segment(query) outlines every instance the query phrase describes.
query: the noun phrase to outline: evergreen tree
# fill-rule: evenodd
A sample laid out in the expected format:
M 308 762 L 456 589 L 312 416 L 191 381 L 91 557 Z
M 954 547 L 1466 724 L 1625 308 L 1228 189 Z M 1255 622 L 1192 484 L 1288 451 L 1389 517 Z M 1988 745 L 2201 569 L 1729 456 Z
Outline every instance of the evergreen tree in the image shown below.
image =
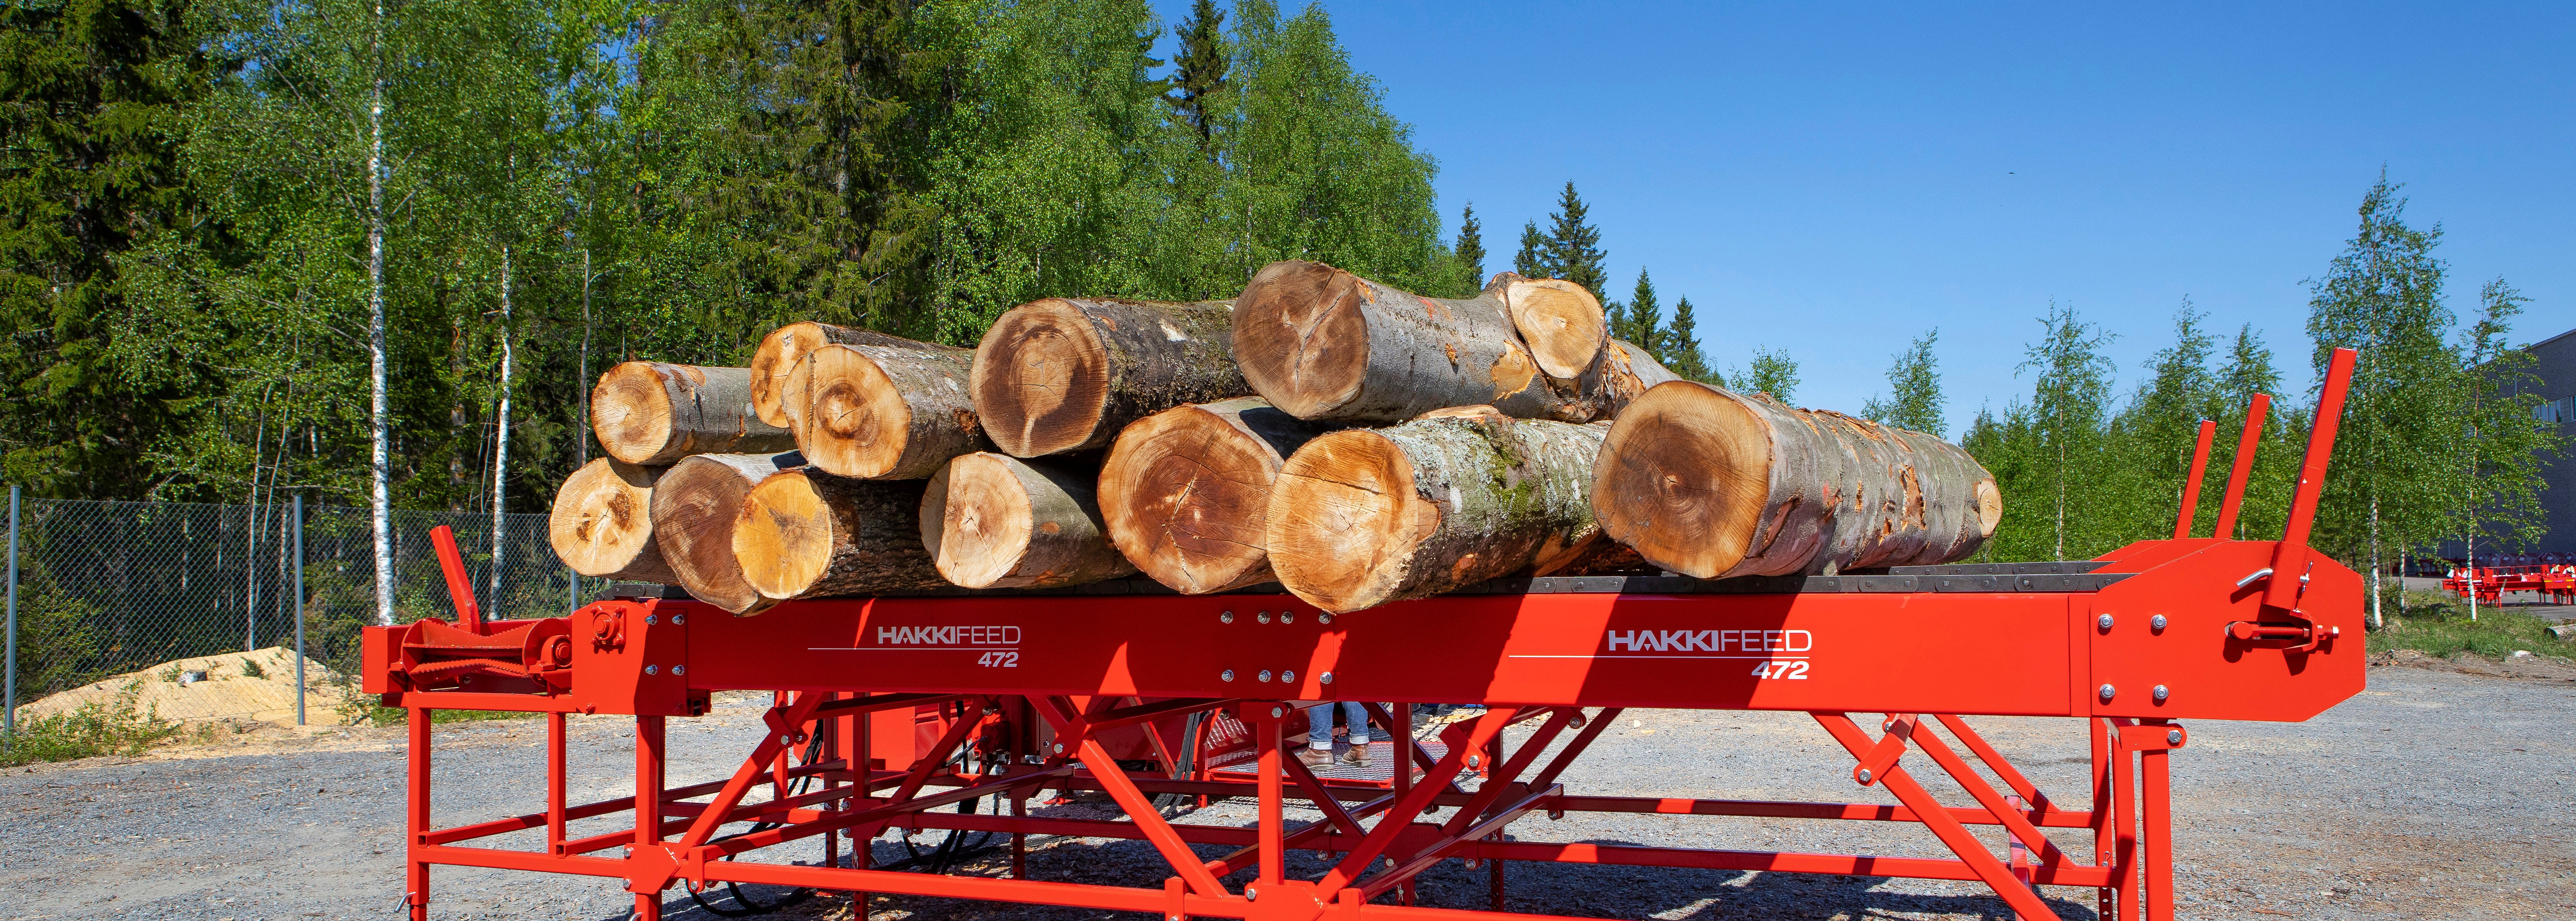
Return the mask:
M 0 10 L 0 153 L 0 319 L 9 335 L 0 339 L 0 384 L 8 389 L 10 410 L 0 416 L 6 477 L 40 495 L 89 498 L 138 497 L 153 485 L 146 458 L 153 444 L 202 407 L 163 375 L 136 380 L 118 360 L 125 337 L 182 334 L 132 326 L 120 258 L 134 247 L 173 235 L 221 245 L 222 227 L 207 225 L 181 160 L 182 109 L 200 96 L 215 70 L 191 26 L 192 10 L 185 0 L 83 0 L 79 2 L 13 3 Z
M 1766 393 L 1784 404 L 1793 404 L 1795 389 L 1799 382 L 1798 363 L 1783 350 L 1773 350 L 1763 347 L 1755 347 L 1751 363 L 1747 367 L 1730 373 L 1727 377 L 1737 383 L 1734 389 L 1748 393 Z
M 1453 250 L 1453 256 L 1470 278 L 1481 284 L 1486 277 L 1484 262 L 1487 254 L 1481 240 L 1481 223 L 1476 219 L 1471 202 L 1462 209 L 1461 226 Z
M 2433 254 L 2441 231 L 2412 229 L 2403 220 L 2404 201 L 2384 174 L 2366 194 L 2359 210 L 2359 228 L 2322 280 L 2314 281 L 2308 330 L 2315 344 L 2313 362 L 2320 382 L 2334 347 L 2356 348 L 2358 355 L 2334 459 L 2319 510 L 2317 545 L 2370 571 L 2373 629 L 2381 624 L 2382 573 L 2406 554 L 2444 536 L 2454 504 L 2443 487 L 2460 468 L 2453 443 L 2460 435 L 2450 384 L 2458 363 L 2445 338 L 2456 317 L 2441 301 L 2445 267 Z
M 1528 278 L 1553 278 L 1544 256 L 1546 241 L 1537 228 L 1535 221 L 1526 222 L 1520 241 L 1519 248 L 1514 257 L 1514 272 Z
M 1646 350 L 1661 362 L 1665 359 L 1662 340 L 1660 308 L 1657 294 L 1647 271 L 1641 268 L 1631 299 L 1625 305 L 1612 301 L 1607 305 L 1612 337 L 1625 340 Z
M 1686 296 L 1677 300 L 1670 326 L 1658 336 L 1664 350 L 1657 357 L 1669 370 L 1686 379 L 1722 387 L 1723 383 L 1708 367 L 1697 335 L 1694 308 Z
M 1915 339 L 1908 349 L 1894 355 L 1886 376 L 1890 386 L 1890 397 L 1884 401 L 1873 399 L 1866 402 L 1863 415 L 1876 421 L 1941 437 L 1946 429 L 1938 367 L 1934 349 L 1938 334 L 1937 328 Z
M 1182 45 L 1174 60 L 1175 72 L 1168 82 L 1173 88 L 1162 96 L 1197 135 L 1201 150 L 1212 156 L 1212 124 L 1209 112 L 1213 96 L 1224 90 L 1229 62 L 1222 31 L 1224 15 L 1211 0 L 1195 0 L 1189 18 L 1173 30 Z
M 1558 210 L 1551 215 L 1551 225 L 1542 247 L 1540 262 L 1548 276 L 1583 286 L 1606 304 L 1606 253 L 1600 246 L 1601 232 L 1588 222 L 1588 206 L 1580 197 L 1573 183 L 1568 180 L 1561 194 Z

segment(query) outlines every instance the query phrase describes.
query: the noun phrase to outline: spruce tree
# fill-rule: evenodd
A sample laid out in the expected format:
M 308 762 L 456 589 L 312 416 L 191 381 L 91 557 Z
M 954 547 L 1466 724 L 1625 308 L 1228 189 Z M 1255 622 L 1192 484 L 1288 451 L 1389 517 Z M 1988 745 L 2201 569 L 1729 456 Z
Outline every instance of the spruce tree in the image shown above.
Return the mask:
M 1171 88 L 1163 97 L 1197 136 L 1200 152 L 1211 159 L 1216 155 L 1212 145 L 1211 98 L 1226 87 L 1229 61 L 1222 30 L 1224 15 L 1211 0 L 1195 0 L 1189 18 L 1173 30 L 1180 43 L 1180 52 L 1174 57 L 1175 73 L 1166 81 Z
M 1659 325 L 1661 321 L 1658 297 L 1647 270 L 1641 268 L 1631 299 L 1624 306 L 1613 301 L 1608 307 L 1612 336 L 1637 345 L 1667 364 Z
M 1481 285 L 1486 277 L 1484 266 L 1486 252 L 1481 240 L 1481 226 L 1470 202 L 1462 210 L 1461 226 L 1452 254 L 1475 284 Z
M 1722 387 L 1722 382 L 1707 365 L 1697 336 L 1694 309 L 1686 295 L 1677 301 L 1669 327 L 1658 336 L 1664 349 L 1658 356 L 1667 369 L 1684 378 Z
M 1884 401 L 1873 399 L 1866 402 L 1863 415 L 1876 421 L 1938 436 L 1944 436 L 1946 427 L 1937 361 L 1934 350 L 1938 335 L 1937 327 L 1915 339 L 1906 350 L 1895 354 L 1886 375 L 1890 386 L 1890 397 Z
M 1535 221 L 1526 222 L 1514 259 L 1514 272 L 1525 277 L 1540 279 L 1554 277 L 1545 260 L 1545 239 L 1538 230 Z
M 1558 208 L 1551 216 L 1551 225 L 1543 244 L 1541 261 L 1550 277 L 1581 285 L 1606 303 L 1606 252 L 1600 247 L 1601 235 L 1599 230 L 1588 222 L 1588 208 L 1569 179 L 1562 191 Z

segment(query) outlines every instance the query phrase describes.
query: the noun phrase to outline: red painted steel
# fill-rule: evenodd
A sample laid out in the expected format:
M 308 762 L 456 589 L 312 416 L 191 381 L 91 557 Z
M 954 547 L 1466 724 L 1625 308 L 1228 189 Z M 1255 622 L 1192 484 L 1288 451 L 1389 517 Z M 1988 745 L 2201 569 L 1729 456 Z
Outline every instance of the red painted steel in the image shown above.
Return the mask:
M 2300 610 L 2310 555 L 2307 544 L 2315 512 L 2322 493 L 2356 357 L 2353 349 L 2334 349 L 2320 394 L 2320 398 L 2282 541 L 2276 546 L 2265 584 L 2264 605 L 2286 611 Z
M 2201 483 L 2209 457 L 2216 428 L 2215 421 L 2203 420 L 2199 423 L 2195 449 L 2184 483 L 2173 538 L 2179 540 L 2189 538 L 2201 491 Z
M 2219 515 L 2212 534 L 2215 538 L 2232 539 L 2260 440 L 2260 434 L 2267 419 L 2271 399 L 2269 395 L 2257 393 L 2251 398 L 2236 450 L 2232 459 L 2231 471 Z

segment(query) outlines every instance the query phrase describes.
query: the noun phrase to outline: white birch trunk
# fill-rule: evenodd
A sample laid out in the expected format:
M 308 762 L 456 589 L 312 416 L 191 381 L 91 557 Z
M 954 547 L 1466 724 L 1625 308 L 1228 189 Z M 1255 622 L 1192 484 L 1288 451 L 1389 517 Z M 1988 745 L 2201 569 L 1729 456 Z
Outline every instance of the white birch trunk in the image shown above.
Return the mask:
M 369 113 L 370 145 L 368 160 L 369 329 L 371 372 L 371 509 L 378 623 L 394 624 L 392 546 L 390 528 L 388 387 L 384 293 L 383 132 L 384 88 L 382 49 L 385 10 L 381 1 L 374 6 L 375 25 L 371 45 L 375 60 Z
M 511 248 L 505 243 L 501 249 L 500 310 L 499 334 L 502 358 L 500 372 L 496 451 L 492 491 L 490 599 L 487 608 L 497 616 L 502 597 L 506 486 L 511 416 L 511 388 L 514 371 L 514 349 L 511 332 Z

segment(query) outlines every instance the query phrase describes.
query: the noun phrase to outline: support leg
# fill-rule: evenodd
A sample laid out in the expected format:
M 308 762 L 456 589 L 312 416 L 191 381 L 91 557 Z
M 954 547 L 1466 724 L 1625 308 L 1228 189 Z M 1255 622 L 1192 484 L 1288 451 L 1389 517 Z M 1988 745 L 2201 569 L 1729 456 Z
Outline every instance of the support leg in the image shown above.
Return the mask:
M 1492 911 L 1499 912 L 1505 910 L 1506 896 L 1505 860 L 1492 859 L 1488 861 L 1489 874 L 1490 906 Z
M 2172 921 L 2174 909 L 2171 856 L 2172 852 L 2169 793 L 2168 750 L 2151 749 L 2141 753 L 2141 804 L 2144 838 L 2140 862 L 2145 901 L 2145 921 Z
M 550 854 L 563 855 L 566 829 L 568 755 L 567 750 L 566 716 L 558 711 L 546 714 L 548 735 L 547 802 L 547 849 Z
M 2094 864 L 2098 867 L 2110 867 L 2117 861 L 2112 834 L 2112 803 L 2114 799 L 2110 772 L 2111 754 L 2107 724 L 2103 719 L 2089 719 L 2091 744 L 2091 828 L 2094 838 Z M 2097 889 L 2097 917 L 2102 921 L 2118 921 L 2114 887 Z
M 2133 778 L 2133 755 L 2120 747 L 2118 733 L 2134 728 L 2114 726 L 2111 749 L 2110 776 L 2112 796 L 2113 856 L 2112 863 L 2117 918 L 2121 921 L 2136 921 L 2141 918 L 2135 861 L 2137 841 L 2133 806 L 2136 796 Z
M 407 710 L 409 784 L 407 849 L 411 852 L 407 870 L 407 900 L 409 916 L 414 921 L 426 921 L 429 890 L 429 864 L 421 860 L 418 852 L 425 833 L 430 830 L 431 737 L 429 711 L 414 706 Z
M 637 716 L 635 792 L 636 849 L 659 848 L 661 839 L 660 825 L 663 813 L 665 718 L 658 716 Z M 634 892 L 635 906 L 631 918 L 635 921 L 660 921 L 662 907 L 660 890 Z
M 1283 722 L 1280 718 L 1258 719 L 1254 726 L 1258 756 L 1257 807 L 1259 834 L 1259 884 L 1273 884 L 1284 880 L 1285 835 L 1283 811 Z

